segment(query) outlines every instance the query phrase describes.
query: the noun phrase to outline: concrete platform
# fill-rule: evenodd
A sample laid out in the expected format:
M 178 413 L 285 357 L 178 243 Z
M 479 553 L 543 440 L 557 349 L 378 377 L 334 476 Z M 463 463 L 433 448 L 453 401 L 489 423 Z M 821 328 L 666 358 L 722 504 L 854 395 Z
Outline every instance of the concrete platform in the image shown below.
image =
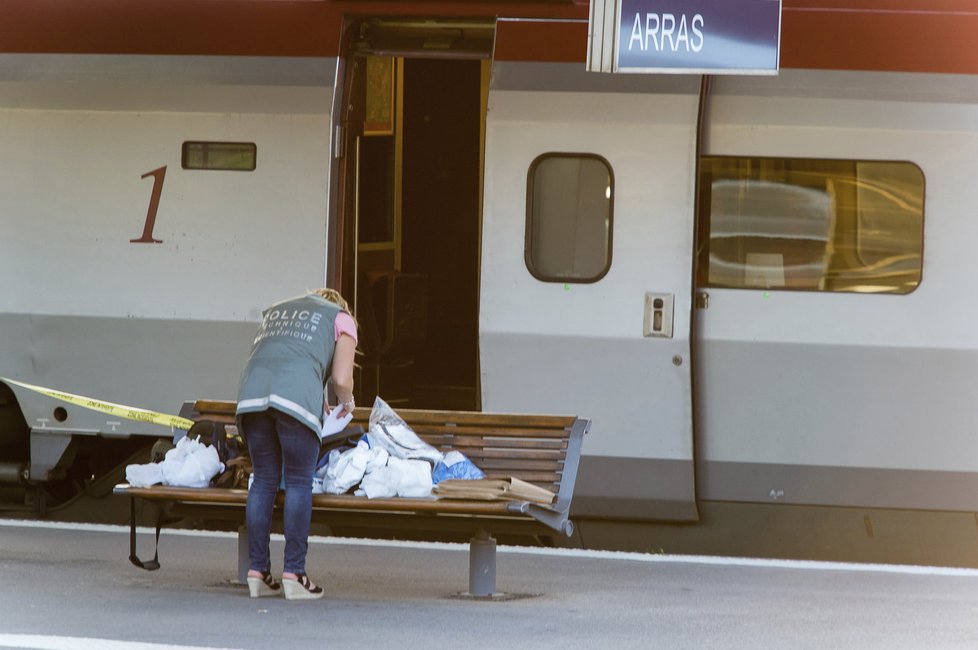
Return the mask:
M 248 598 L 246 587 L 231 582 L 236 572 L 236 538 L 228 533 L 165 530 L 160 544 L 161 570 L 145 572 L 129 564 L 127 527 L 0 520 L 0 648 L 133 648 L 143 650 L 170 648 L 421 648 L 433 650 L 460 648 L 923 648 L 974 648 L 978 642 L 978 570 L 966 569 L 849 564 L 499 547 L 498 587 L 513 598 L 497 601 L 462 600 L 457 595 L 467 587 L 467 546 L 318 538 L 311 540 L 307 569 L 312 577 L 327 586 L 326 599 L 308 602 Z M 152 533 L 147 528 L 140 536 L 140 556 L 152 555 Z M 273 540 L 273 558 L 280 563 L 283 541 Z

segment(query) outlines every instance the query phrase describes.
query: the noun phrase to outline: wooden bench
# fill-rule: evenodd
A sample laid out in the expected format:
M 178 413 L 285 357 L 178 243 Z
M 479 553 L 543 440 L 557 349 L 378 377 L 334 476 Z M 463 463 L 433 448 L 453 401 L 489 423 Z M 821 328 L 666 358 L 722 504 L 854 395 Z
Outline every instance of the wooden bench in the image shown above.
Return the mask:
M 518 478 L 553 491 L 558 496 L 550 506 L 524 501 L 480 501 L 437 498 L 369 498 L 351 495 L 313 494 L 313 520 L 335 526 L 344 526 L 367 530 L 414 530 L 428 533 L 461 532 L 470 534 L 469 579 L 468 596 L 491 597 L 496 593 L 496 559 L 494 534 L 543 535 L 552 536 L 555 532 L 570 536 L 574 530 L 569 514 L 584 435 L 591 421 L 574 417 L 399 409 L 398 413 L 422 439 L 443 452 L 454 450 L 462 452 L 490 478 Z M 135 554 L 136 500 L 145 500 L 159 505 L 164 519 L 192 516 L 214 516 L 239 522 L 238 560 L 239 580 L 244 582 L 248 568 L 247 531 L 243 524 L 247 490 L 233 489 L 168 487 L 160 485 L 142 488 L 119 484 L 113 493 L 131 497 L 131 561 L 141 566 Z M 186 404 L 180 414 L 195 420 L 207 420 L 226 425 L 234 422 L 234 402 L 197 400 Z M 370 409 L 357 408 L 352 423 L 367 431 Z M 283 496 L 280 492 L 275 506 L 280 509 Z

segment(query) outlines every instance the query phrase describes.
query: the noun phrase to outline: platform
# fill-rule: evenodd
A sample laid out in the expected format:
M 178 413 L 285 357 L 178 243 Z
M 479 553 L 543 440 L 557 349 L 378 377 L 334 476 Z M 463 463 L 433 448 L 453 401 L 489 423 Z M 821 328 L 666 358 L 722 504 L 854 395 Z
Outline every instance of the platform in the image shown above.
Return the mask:
M 498 587 L 513 597 L 498 601 L 461 600 L 467 558 L 466 545 L 320 538 L 311 539 L 307 567 L 311 576 L 326 586 L 325 600 L 292 603 L 281 599 L 249 599 L 245 587 L 234 584 L 236 543 L 231 533 L 164 530 L 160 545 L 162 569 L 145 573 L 129 564 L 127 527 L 0 520 L 0 648 L 85 648 L 153 650 L 168 648 L 366 648 L 413 647 L 435 650 L 470 648 L 887 648 L 972 648 L 978 635 L 978 570 L 622 553 L 500 546 L 498 562 Z M 273 538 L 273 558 L 280 561 L 283 541 Z M 146 528 L 139 543 L 149 544 L 153 534 Z

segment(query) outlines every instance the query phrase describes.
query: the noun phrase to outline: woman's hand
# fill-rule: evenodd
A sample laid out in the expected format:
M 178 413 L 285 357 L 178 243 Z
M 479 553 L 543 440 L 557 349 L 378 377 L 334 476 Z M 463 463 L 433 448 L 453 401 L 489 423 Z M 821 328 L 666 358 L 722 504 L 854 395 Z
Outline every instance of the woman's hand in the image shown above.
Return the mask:
M 348 401 L 341 402 L 336 408 L 339 412 L 339 416 L 353 413 L 355 406 L 354 398 L 351 396 Z
M 323 424 L 323 435 L 325 436 L 340 432 L 347 426 L 352 419 L 352 412 L 344 414 L 339 406 L 330 411 Z

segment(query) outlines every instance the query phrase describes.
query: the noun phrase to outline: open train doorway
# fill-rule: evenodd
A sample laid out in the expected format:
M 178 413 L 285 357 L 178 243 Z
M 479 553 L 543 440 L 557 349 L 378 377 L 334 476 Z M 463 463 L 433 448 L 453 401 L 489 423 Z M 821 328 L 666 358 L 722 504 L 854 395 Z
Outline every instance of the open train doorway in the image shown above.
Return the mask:
M 464 410 L 480 409 L 478 330 L 482 171 L 486 97 L 494 22 L 397 21 L 364 20 L 351 26 L 344 64 L 344 92 L 338 135 L 339 188 L 335 272 L 354 309 L 360 332 L 356 395 L 358 404 L 369 406 L 377 394 L 395 407 Z

